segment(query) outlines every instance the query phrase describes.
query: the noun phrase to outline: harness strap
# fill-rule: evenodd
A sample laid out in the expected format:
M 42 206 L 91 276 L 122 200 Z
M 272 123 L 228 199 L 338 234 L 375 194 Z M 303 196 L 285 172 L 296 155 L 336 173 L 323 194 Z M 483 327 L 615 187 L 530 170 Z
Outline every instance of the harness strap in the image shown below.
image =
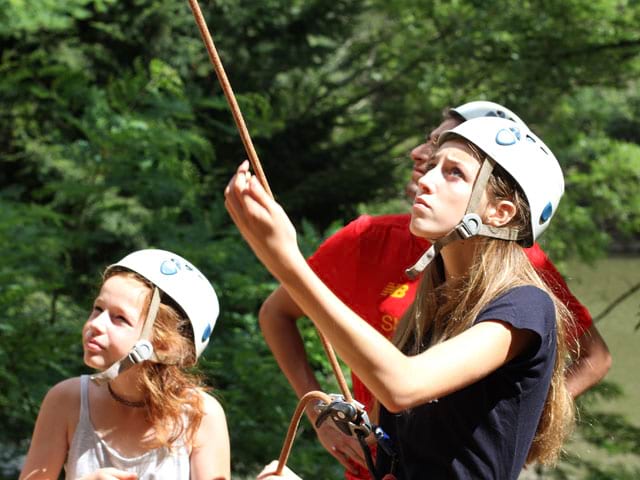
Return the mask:
M 371 450 L 366 441 L 366 435 L 358 433 L 356 436 L 360 446 L 365 458 L 366 465 L 374 480 L 379 480 L 380 477 L 377 473 Z

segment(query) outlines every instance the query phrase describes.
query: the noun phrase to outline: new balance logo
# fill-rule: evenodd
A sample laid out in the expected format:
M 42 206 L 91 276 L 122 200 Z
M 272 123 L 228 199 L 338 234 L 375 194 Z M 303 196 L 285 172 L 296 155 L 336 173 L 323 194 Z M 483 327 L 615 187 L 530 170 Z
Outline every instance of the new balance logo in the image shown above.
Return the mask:
M 381 293 L 382 296 L 390 296 L 396 298 L 404 298 L 410 286 L 406 284 L 401 284 L 389 282 L 384 288 Z

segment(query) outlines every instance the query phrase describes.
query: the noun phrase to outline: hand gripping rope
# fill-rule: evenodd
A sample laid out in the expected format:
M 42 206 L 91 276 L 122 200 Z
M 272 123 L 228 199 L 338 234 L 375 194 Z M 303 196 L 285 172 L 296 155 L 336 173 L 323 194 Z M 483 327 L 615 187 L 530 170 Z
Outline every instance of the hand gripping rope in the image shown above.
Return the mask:
M 322 333 L 317 331 L 321 340 L 342 394 L 330 396 L 322 392 L 316 391 L 309 392 L 301 398 L 291 420 L 287 434 L 281 452 L 277 469 L 275 473 L 280 476 L 284 468 L 291 450 L 295 434 L 305 407 L 312 400 L 320 400 L 317 407 L 321 412 L 316 423 L 317 428 L 328 418 L 332 419 L 335 424 L 343 433 L 357 437 L 363 449 L 368 466 L 376 478 L 370 451 L 364 439 L 373 432 L 378 443 L 387 451 L 388 445 L 388 438 L 380 428 L 372 426 L 362 405 L 355 401 L 350 392 L 334 351 L 328 341 Z M 251 165 L 258 179 L 268 194 L 273 198 L 272 194 L 239 107 L 197 0 L 189 0 L 190 6 L 216 74 L 230 108 Z

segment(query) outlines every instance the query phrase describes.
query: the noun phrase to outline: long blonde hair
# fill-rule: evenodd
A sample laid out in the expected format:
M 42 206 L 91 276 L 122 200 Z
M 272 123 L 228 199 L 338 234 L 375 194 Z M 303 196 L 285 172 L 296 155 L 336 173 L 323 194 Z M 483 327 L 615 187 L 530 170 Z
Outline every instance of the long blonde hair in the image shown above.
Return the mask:
M 141 374 L 138 378 L 138 387 L 143 391 L 146 419 L 154 427 L 155 437 L 147 446 L 151 449 L 165 446 L 171 448 L 179 439 L 184 438 L 187 445 L 192 445 L 204 414 L 202 399 L 199 391 L 205 390 L 202 376 L 191 370 L 197 361 L 191 325 L 185 314 L 170 298 L 163 294 L 153 329 L 152 342 L 156 355 L 161 359 L 162 363 L 145 362 L 141 363 Z M 146 303 L 148 308 L 154 286 L 142 276 L 128 270 L 116 267 L 109 270 L 103 280 L 115 275 L 121 275 L 138 280 L 149 288 Z M 146 318 L 146 310 L 141 317 Z
M 530 285 L 536 286 L 549 294 L 555 306 L 556 316 L 557 353 L 550 387 L 536 433 L 528 454 L 527 463 L 535 461 L 551 465 L 558 459 L 564 439 L 570 432 L 574 417 L 573 402 L 565 384 L 565 373 L 568 357 L 568 350 L 564 335 L 571 320 L 571 314 L 541 279 L 531 264 L 521 246 L 516 242 L 483 237 L 477 239 L 476 253 L 473 264 L 465 277 L 454 282 L 445 282 L 443 261 L 439 255 L 424 272 L 414 301 L 399 323 L 393 339 L 395 345 L 406 354 L 414 355 L 457 335 L 470 328 L 479 314 L 489 303 L 500 295 L 517 286 Z M 516 205 L 516 214 L 509 224 L 524 232 L 529 232 L 529 208 L 524 196 L 515 183 L 503 169 L 496 165 L 487 187 L 490 201 L 508 199 Z

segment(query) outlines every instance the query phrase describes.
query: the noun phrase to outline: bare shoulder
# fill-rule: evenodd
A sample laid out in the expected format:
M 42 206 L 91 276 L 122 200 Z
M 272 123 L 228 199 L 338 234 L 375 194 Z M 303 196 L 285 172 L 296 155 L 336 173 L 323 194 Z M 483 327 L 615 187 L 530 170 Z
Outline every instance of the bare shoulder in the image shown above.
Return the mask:
M 53 386 L 46 395 L 43 403 L 58 405 L 61 404 L 65 406 L 65 409 L 71 407 L 75 406 L 79 407 L 80 403 L 80 377 L 76 377 L 64 380 Z
M 23 472 L 21 478 L 39 479 L 50 478 L 57 478 L 63 466 L 73 434 L 73 430 L 79 414 L 80 381 L 77 377 L 59 382 L 49 390 L 43 399 L 34 429 L 29 449 L 23 465 Z
M 200 396 L 201 394 L 203 408 L 205 415 L 210 416 L 218 419 L 220 418 L 225 419 L 225 413 L 220 401 L 213 396 L 203 391 L 199 391 Z
M 44 399 L 41 406 L 40 415 L 46 415 L 57 422 L 64 422 L 69 437 L 72 437 L 79 419 L 81 399 L 80 384 L 80 377 L 76 377 L 64 380 L 55 385 L 49 390 Z
M 228 443 L 228 431 L 225 412 L 220 402 L 213 396 L 203 391 L 199 391 L 198 394 L 201 395 L 204 414 L 202 418 L 200 426 L 196 435 L 196 446 L 201 445 L 213 439 L 224 444 Z
M 201 395 L 204 415 L 199 426 L 190 456 L 191 464 L 191 478 L 196 480 L 204 478 L 230 479 L 230 442 L 224 410 L 219 400 L 199 389 L 198 394 Z

